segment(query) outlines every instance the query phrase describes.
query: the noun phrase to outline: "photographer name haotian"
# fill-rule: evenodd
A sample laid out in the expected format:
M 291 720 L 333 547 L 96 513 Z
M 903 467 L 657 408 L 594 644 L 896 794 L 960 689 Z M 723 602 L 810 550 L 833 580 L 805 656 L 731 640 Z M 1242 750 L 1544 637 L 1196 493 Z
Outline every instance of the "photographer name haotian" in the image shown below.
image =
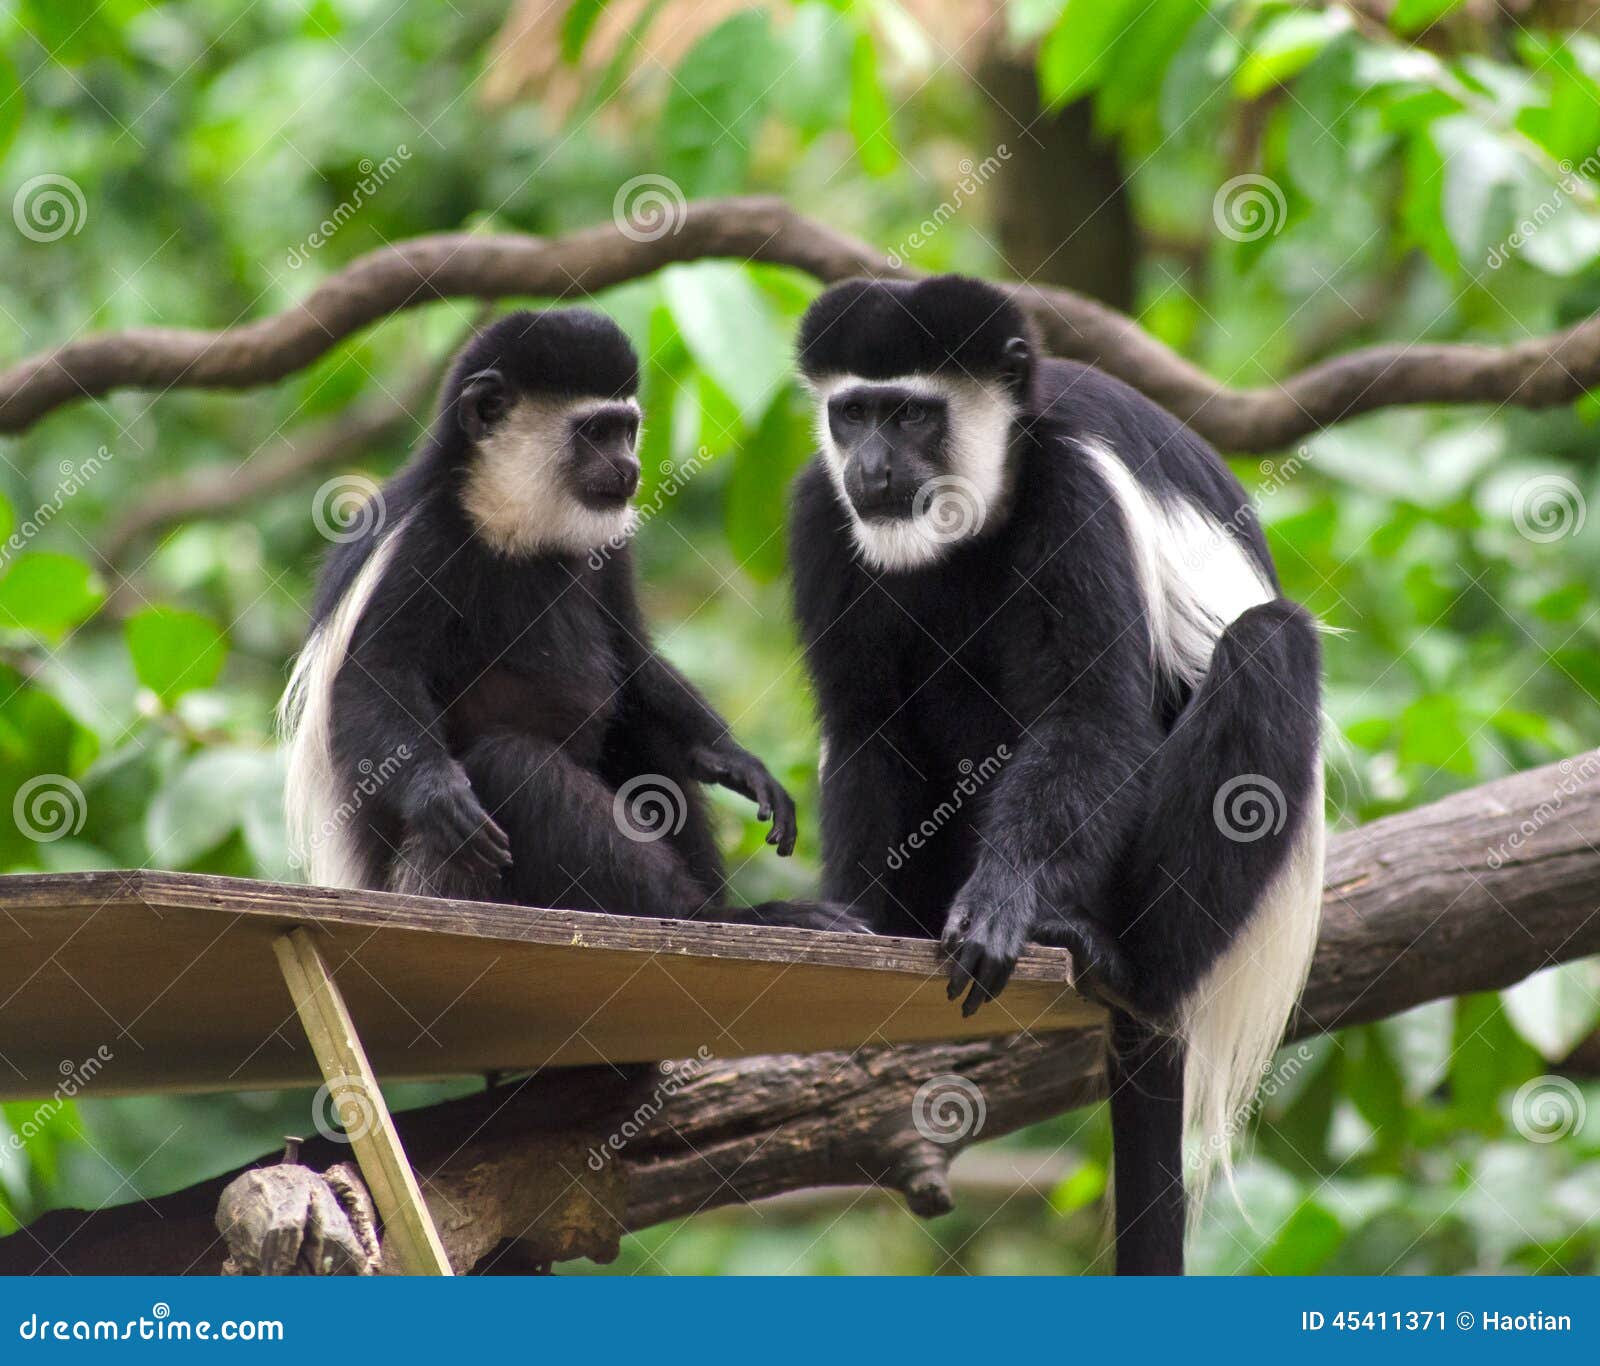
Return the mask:
M 1567 1314 L 1553 1314 L 1543 1311 L 1515 1314 L 1486 1309 L 1480 1317 L 1480 1327 L 1486 1331 L 1504 1331 L 1527 1332 L 1554 1331 L 1566 1332 L 1572 1330 L 1572 1317 Z

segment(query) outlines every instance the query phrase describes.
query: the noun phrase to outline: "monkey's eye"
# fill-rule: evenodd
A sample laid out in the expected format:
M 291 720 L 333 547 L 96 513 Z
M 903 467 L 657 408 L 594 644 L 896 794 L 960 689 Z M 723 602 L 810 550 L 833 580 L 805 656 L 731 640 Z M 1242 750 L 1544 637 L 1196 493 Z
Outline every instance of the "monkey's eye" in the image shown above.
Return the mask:
M 901 406 L 899 413 L 899 423 L 903 426 L 916 426 L 925 421 L 928 415 L 928 411 L 925 405 L 915 400 L 909 400 Z
M 852 423 L 859 423 L 865 420 L 865 406 L 859 401 L 851 400 L 843 406 L 843 414 L 846 420 Z

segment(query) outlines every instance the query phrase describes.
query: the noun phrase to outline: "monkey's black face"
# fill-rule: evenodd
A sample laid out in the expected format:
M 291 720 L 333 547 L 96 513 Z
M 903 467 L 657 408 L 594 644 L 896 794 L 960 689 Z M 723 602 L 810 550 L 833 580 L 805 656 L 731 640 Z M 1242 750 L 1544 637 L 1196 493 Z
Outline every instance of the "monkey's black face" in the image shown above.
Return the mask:
M 586 506 L 599 511 L 614 511 L 628 503 L 640 484 L 640 465 L 636 452 L 641 414 L 633 403 L 610 402 L 579 410 L 569 420 L 569 433 L 564 452 L 565 471 L 577 497 Z
M 851 386 L 828 397 L 826 411 L 829 432 L 842 467 L 840 471 L 843 489 L 858 516 L 865 521 L 909 520 L 915 515 L 917 495 L 929 481 L 947 472 L 950 414 L 944 398 L 893 383 Z

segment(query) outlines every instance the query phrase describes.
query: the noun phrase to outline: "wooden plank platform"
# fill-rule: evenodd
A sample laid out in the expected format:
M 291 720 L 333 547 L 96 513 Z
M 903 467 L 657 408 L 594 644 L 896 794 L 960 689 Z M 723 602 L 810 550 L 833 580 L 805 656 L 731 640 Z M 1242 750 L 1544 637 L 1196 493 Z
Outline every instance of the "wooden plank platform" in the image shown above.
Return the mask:
M 1054 1030 L 1097 1023 L 1103 1015 L 1064 986 L 1064 951 L 1030 948 L 1003 996 L 966 1021 L 947 999 L 936 947 L 932 942 L 454 902 L 161 871 L 0 876 L 0 1100 L 47 1096 L 93 1058 L 89 1096 L 313 1085 L 321 1080 L 275 958 L 271 941 L 294 924 L 312 928 L 382 1082 L 564 1065 L 816 1050 Z

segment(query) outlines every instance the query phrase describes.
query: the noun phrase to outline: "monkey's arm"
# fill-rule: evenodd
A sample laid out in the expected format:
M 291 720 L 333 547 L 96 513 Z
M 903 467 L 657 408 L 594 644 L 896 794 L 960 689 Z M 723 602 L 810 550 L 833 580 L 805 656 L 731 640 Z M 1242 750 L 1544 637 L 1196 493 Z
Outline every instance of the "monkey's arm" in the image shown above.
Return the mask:
M 894 912 L 885 880 L 889 856 L 923 813 L 922 779 L 905 757 L 916 749 L 903 732 L 899 689 L 894 674 L 894 634 L 904 621 L 860 570 L 827 474 L 815 460 L 796 480 L 790 530 L 794 608 L 824 724 L 824 759 L 820 774 L 824 897 L 847 904 L 881 928 Z
M 332 748 L 336 769 L 354 784 L 356 774 L 400 761 L 372 799 L 397 816 L 404 830 L 404 858 L 419 865 L 409 885 L 457 887 L 462 895 L 488 896 L 497 886 L 501 869 L 510 863 L 510 846 L 504 833 L 486 813 L 461 764 L 450 754 L 445 738 L 441 708 L 416 660 L 426 656 L 396 628 L 385 630 L 383 613 L 369 611 L 355 634 L 332 686 Z M 402 851 L 383 850 L 377 862 L 384 863 Z
M 1115 867 L 1147 812 L 1146 764 L 1162 740 L 1151 709 L 1153 678 L 1139 605 L 1106 592 L 1104 585 L 1074 582 L 1072 565 L 1057 557 L 1032 578 L 1040 595 L 1030 595 L 1014 636 L 1020 653 L 1010 672 L 1019 682 L 1016 697 L 1007 699 L 1025 726 L 1014 755 L 992 782 L 978 821 L 978 862 L 949 911 L 941 943 L 952 959 L 950 993 L 953 1000 L 971 983 L 962 1013 L 970 1014 L 1004 987 L 1025 943 L 1033 937 L 1073 949 L 1077 974 L 1087 983 L 1115 994 L 1125 975 L 1113 928 L 1099 917 Z

